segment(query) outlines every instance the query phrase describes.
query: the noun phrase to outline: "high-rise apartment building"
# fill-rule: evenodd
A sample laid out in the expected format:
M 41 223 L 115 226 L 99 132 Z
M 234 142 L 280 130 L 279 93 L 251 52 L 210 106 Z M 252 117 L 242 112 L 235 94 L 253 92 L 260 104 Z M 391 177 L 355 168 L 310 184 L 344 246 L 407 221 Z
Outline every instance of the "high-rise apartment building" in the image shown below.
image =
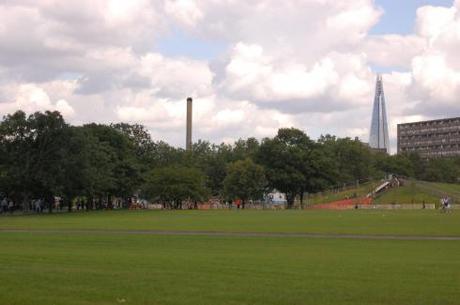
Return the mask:
M 397 129 L 397 147 L 398 153 L 409 152 L 417 152 L 423 157 L 431 158 L 434 157 L 447 157 L 460 155 L 460 117 L 455 118 L 449 118 L 436 120 L 416 122 L 402 124 L 398 124 Z

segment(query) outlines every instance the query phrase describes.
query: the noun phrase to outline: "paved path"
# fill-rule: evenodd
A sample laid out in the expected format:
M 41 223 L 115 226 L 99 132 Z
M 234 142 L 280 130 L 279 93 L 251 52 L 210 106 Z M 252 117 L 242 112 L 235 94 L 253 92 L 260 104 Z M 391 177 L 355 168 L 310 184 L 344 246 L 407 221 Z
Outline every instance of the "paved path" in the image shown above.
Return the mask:
M 86 234 L 90 233 L 95 234 L 104 234 L 117 235 L 121 234 L 138 235 L 156 235 L 179 236 L 200 236 L 233 237 L 287 237 L 327 239 L 344 239 L 367 240 L 418 240 L 441 241 L 460 241 L 460 236 L 432 236 L 410 235 L 381 235 L 359 234 L 344 234 L 322 233 L 287 233 L 265 232 L 230 232 L 208 231 L 173 231 L 151 230 L 113 230 L 91 229 L 72 230 L 64 229 L 60 230 L 46 229 L 0 229 L 0 233 L 22 233 L 45 234 Z

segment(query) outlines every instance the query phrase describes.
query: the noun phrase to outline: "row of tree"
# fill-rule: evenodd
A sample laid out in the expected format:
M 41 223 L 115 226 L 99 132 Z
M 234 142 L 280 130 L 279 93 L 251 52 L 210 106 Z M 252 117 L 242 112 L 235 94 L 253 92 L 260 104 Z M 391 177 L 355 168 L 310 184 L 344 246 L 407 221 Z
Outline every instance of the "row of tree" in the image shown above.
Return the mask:
M 241 199 L 243 204 L 249 200 L 261 199 L 264 193 L 274 189 L 286 194 L 288 206 L 292 206 L 295 198 L 303 199 L 304 194 L 317 192 L 336 186 L 365 179 L 378 178 L 390 173 L 432 181 L 456 182 L 460 174 L 460 158 L 424 160 L 415 154 L 390 156 L 372 151 L 361 141 L 327 135 L 313 141 L 303 131 L 292 128 L 280 129 L 275 137 L 259 141 L 254 138 L 239 140 L 232 144 L 214 144 L 204 141 L 197 141 L 190 152 L 173 147 L 162 141 L 154 142 L 143 126 L 120 123 L 111 125 L 91 124 L 80 126 L 69 126 L 58 112 L 38 112 L 28 116 L 22 110 L 4 117 L 0 124 L 0 195 L 10 198 L 16 205 L 25 207 L 33 198 L 41 198 L 47 203 L 50 210 L 55 197 L 60 197 L 70 210 L 75 197 L 84 200 L 93 208 L 110 207 L 113 198 L 122 198 L 125 207 L 129 204 L 130 198 L 136 194 L 172 208 L 181 208 L 185 200 L 195 202 L 202 201 L 211 196 L 216 196 L 228 200 Z

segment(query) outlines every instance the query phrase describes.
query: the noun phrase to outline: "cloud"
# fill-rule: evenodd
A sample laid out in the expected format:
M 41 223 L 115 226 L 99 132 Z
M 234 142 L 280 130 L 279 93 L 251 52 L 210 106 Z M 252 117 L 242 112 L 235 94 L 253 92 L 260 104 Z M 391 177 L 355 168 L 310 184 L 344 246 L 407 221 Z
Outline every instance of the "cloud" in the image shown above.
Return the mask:
M 365 99 L 369 97 L 370 91 L 368 80 L 371 74 L 366 64 L 366 58 L 361 54 L 345 54 L 332 52 L 320 58 L 310 66 L 304 64 L 300 62 L 271 57 L 265 54 L 263 48 L 258 45 L 248 45 L 240 42 L 235 46 L 226 69 L 226 77 L 220 86 L 226 89 L 229 94 L 241 98 L 247 98 L 267 108 L 267 104 L 284 112 L 315 111 L 320 112 L 343 109 L 345 107 L 355 106 L 365 103 Z
M 200 96 L 210 94 L 212 90 L 213 73 L 210 69 L 208 63 L 200 61 L 183 58 L 176 59 L 166 58 L 160 54 L 148 53 L 140 59 L 140 65 L 139 74 L 147 78 L 151 78 L 151 86 L 157 89 L 159 95 L 175 98 L 184 97 L 189 95 L 196 96 Z
M 255 45 L 247 45 L 243 43 L 239 43 L 235 46 L 231 60 L 226 68 L 228 79 L 228 84 L 223 84 L 229 87 L 230 91 L 241 91 L 249 94 L 256 100 L 268 101 L 273 100 L 285 100 L 317 97 L 325 93 L 328 86 L 332 83 L 336 83 L 338 78 L 333 61 L 329 58 L 325 58 L 316 63 L 310 70 L 302 64 L 296 63 L 281 63 L 278 67 L 274 59 L 264 55 L 262 47 Z
M 56 110 L 60 112 L 67 119 L 71 119 L 75 112 L 71 105 L 64 99 L 61 99 L 55 102 L 52 101 L 49 94 L 44 88 L 34 84 L 19 84 L 14 90 L 10 90 L 9 94 L 15 93 L 15 97 L 5 97 L 6 101 L 0 102 L 0 113 L 5 114 L 13 112 L 18 110 L 22 110 L 28 113 L 32 113 L 37 111 Z
M 384 67 L 388 67 L 405 70 L 410 69 L 412 60 L 416 56 L 422 52 L 426 47 L 426 41 L 422 37 L 415 35 L 405 35 L 405 36 L 393 34 L 386 35 L 371 36 L 366 39 L 363 45 L 363 51 L 367 54 L 369 62 L 376 65 Z
M 294 126 L 303 129 L 313 137 L 328 133 L 367 139 L 375 82 L 375 66 L 384 71 L 384 83 L 393 141 L 397 123 L 415 119 L 459 114 L 456 97 L 460 94 L 460 58 L 457 54 L 460 47 L 460 1 L 456 0 L 450 8 L 427 6 L 418 9 L 414 33 L 405 36 L 392 33 L 371 36 L 369 32 L 384 12 L 371 0 L 338 1 L 332 0 L 220 0 L 104 0 L 98 1 L 19 0 L 0 1 L 0 115 L 21 108 L 29 112 L 48 109 L 58 109 L 73 123 L 124 121 L 146 124 L 156 139 L 162 139 L 182 146 L 185 120 L 185 98 L 194 97 L 194 137 L 218 142 L 251 136 L 261 137 L 275 135 L 277 128 Z M 161 40 L 179 33 L 192 41 L 229 46 L 213 59 L 197 59 L 160 52 L 157 48 Z
M 460 60 L 458 57 L 458 49 L 460 45 L 460 10 L 458 0 L 452 8 L 444 8 L 429 6 L 421 8 L 417 11 L 417 35 L 425 39 L 427 43 L 427 47 L 421 52 L 412 58 L 411 71 L 413 80 L 409 90 L 411 96 L 418 101 L 418 114 L 426 116 L 447 116 L 459 114 L 458 101 L 457 97 L 460 95 Z
M 190 0 L 172 0 L 174 1 L 168 0 L 170 1 L 166 1 L 165 8 L 165 12 L 170 15 L 178 22 L 186 26 L 194 26 L 199 20 L 203 18 L 203 13 L 198 7 L 197 2 Z

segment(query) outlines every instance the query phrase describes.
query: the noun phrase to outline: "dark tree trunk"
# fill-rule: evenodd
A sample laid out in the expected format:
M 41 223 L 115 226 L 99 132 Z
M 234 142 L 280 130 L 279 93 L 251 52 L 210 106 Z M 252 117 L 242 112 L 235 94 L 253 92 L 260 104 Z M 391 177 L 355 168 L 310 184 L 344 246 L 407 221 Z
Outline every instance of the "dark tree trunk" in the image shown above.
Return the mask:
M 302 210 L 303 208 L 303 201 L 304 197 L 304 193 L 303 190 L 300 194 L 300 206 Z
M 287 207 L 287 209 L 291 209 L 293 206 L 295 197 L 295 193 L 286 193 Z
M 72 199 L 71 201 L 70 197 L 65 197 L 65 201 L 66 199 L 68 203 L 68 211 L 69 213 L 72 212 Z
M 54 196 L 49 194 L 48 193 L 45 197 L 45 201 L 48 205 L 48 212 L 51 213 L 53 212 L 54 198 Z
M 107 208 L 109 209 L 113 209 L 112 198 L 112 197 L 109 193 L 107 196 Z

